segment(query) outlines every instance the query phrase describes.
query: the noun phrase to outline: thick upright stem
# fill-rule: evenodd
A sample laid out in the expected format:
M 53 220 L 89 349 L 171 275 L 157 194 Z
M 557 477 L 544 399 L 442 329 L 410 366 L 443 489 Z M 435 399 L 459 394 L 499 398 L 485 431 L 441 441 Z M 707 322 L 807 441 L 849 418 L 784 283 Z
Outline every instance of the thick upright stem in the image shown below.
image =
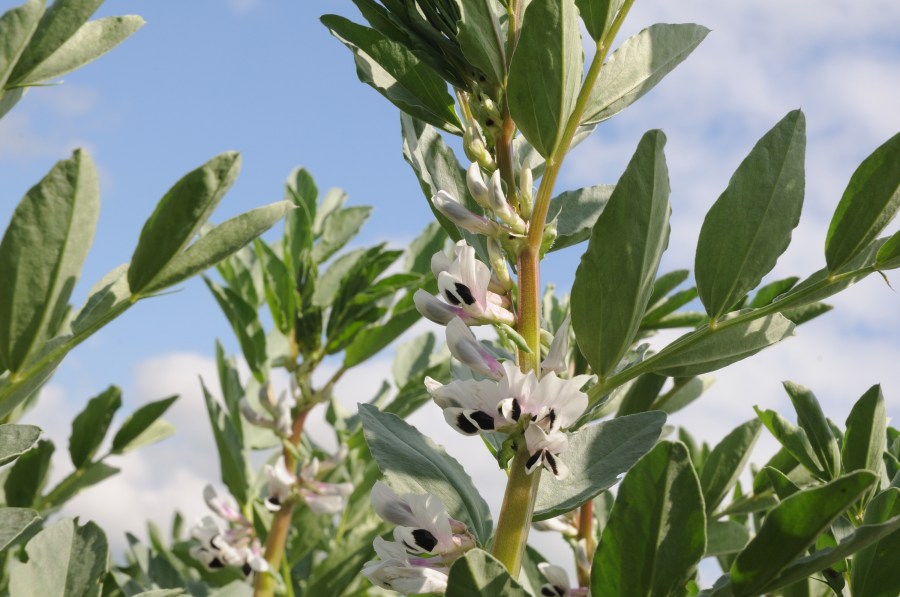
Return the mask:
M 582 561 L 576 557 L 576 566 L 579 584 L 583 587 L 590 586 L 590 563 L 593 558 L 593 553 L 595 548 L 594 541 L 593 514 L 592 501 L 588 500 L 579 510 L 578 538 L 584 541 L 585 558 L 588 563 L 587 566 L 582 565 Z
M 513 577 L 517 577 L 523 558 L 530 529 L 541 472 L 540 468 L 529 475 L 526 471 L 526 465 L 529 455 L 524 442 L 519 448 L 510 465 L 510 472 L 500 514 L 497 525 L 492 553 L 507 569 Z
M 280 570 L 287 538 L 291 525 L 293 512 L 297 502 L 296 497 L 285 501 L 275 516 L 267 540 L 264 555 L 272 573 L 258 573 L 256 577 L 254 597 L 270 597 L 274 595 L 277 583 L 274 571 Z M 295 446 L 299 445 L 309 408 L 305 408 L 298 413 L 294 421 L 290 442 Z M 296 469 L 297 463 L 292 451 L 284 448 L 283 455 L 287 470 L 292 471 Z M 285 580 L 290 583 L 290 578 Z

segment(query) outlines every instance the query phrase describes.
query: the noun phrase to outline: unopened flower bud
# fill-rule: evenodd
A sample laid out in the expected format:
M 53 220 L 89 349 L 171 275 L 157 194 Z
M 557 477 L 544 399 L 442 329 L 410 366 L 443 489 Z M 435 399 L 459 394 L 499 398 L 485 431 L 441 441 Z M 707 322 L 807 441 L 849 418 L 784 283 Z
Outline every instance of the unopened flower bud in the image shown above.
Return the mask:
M 486 185 L 482 176 L 480 167 L 478 163 L 473 162 L 468 169 L 466 181 L 470 193 L 478 204 L 485 208 L 490 209 L 491 207 L 488 188 Z
M 557 225 L 556 220 L 548 223 L 545 227 L 540 250 L 540 255 L 543 256 L 551 249 L 558 235 Z
M 458 360 L 467 366 L 473 371 L 482 375 L 498 380 L 503 377 L 504 371 L 499 361 L 488 351 L 483 347 L 465 323 L 457 317 L 448 323 L 446 332 L 447 344 L 452 355 Z
M 477 163 L 487 170 L 492 170 L 496 168 L 496 164 L 493 157 L 487 148 L 479 132 L 473 127 L 467 127 L 464 133 L 463 140 L 463 146 L 465 154 L 469 160 Z
M 489 191 L 490 207 L 498 218 L 511 227 L 513 231 L 522 234 L 525 230 L 525 226 L 524 222 L 512 208 L 508 202 L 502 188 L 502 184 L 499 169 L 492 174 L 490 182 Z
M 509 273 L 506 256 L 499 242 L 495 239 L 491 238 L 487 242 L 488 253 L 492 270 L 492 279 L 488 289 L 499 294 L 504 294 L 513 288 L 514 286 Z
M 499 226 L 494 222 L 482 216 L 477 215 L 468 210 L 446 191 L 440 190 L 432 199 L 432 203 L 437 210 L 455 224 L 473 233 L 493 237 L 497 236 L 500 232 Z

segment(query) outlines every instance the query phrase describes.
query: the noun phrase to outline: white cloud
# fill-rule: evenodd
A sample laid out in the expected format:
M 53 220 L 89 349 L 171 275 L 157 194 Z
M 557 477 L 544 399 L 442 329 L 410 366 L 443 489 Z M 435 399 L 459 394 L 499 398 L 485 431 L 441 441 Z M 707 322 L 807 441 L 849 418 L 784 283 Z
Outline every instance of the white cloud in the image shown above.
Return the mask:
M 234 12 L 240 15 L 246 14 L 260 7 L 264 2 L 264 0 L 228 0 L 229 5 Z

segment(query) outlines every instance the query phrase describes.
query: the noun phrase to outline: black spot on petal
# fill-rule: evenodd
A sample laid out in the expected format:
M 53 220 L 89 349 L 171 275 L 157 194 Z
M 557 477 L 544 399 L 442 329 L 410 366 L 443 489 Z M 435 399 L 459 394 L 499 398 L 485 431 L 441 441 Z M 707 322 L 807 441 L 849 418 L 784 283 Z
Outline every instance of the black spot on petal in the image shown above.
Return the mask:
M 514 398 L 512 404 L 512 417 L 514 421 L 518 421 L 522 413 L 521 407 L 517 399 Z
M 241 570 L 245 576 L 249 576 L 252 572 L 252 568 L 249 563 L 244 563 L 241 568 Z
M 558 476 L 558 464 L 555 457 L 548 451 L 544 450 L 543 453 L 544 453 L 545 463 L 549 465 L 554 476 Z
M 470 419 L 482 430 L 493 430 L 495 427 L 494 419 L 486 413 L 479 411 L 470 414 Z
M 456 419 L 456 425 L 458 429 L 464 433 L 472 435 L 478 433 L 478 428 L 461 412 Z
M 433 534 L 429 531 L 424 529 L 416 529 L 412 532 L 416 545 L 418 546 L 423 550 L 430 553 L 437 545 L 437 540 Z
M 555 410 L 551 409 L 548 416 L 550 422 L 550 426 L 552 429 L 554 425 L 556 420 L 556 415 Z
M 219 569 L 224 567 L 224 565 L 222 561 L 217 557 L 211 560 L 207 566 L 211 569 Z
M 532 454 L 526 462 L 526 470 L 532 469 L 541 457 L 542 451 L 538 450 L 536 453 Z
M 455 285 L 455 289 L 458 295 L 463 301 L 467 305 L 471 305 L 476 302 L 473 296 L 469 287 L 461 283 L 457 282 Z
M 541 589 L 541 595 L 548 597 L 557 597 L 557 591 L 556 593 L 555 588 L 547 585 L 543 585 Z
M 461 304 L 459 299 L 452 293 L 448 290 L 446 290 L 444 294 L 446 298 L 452 305 L 457 306 Z

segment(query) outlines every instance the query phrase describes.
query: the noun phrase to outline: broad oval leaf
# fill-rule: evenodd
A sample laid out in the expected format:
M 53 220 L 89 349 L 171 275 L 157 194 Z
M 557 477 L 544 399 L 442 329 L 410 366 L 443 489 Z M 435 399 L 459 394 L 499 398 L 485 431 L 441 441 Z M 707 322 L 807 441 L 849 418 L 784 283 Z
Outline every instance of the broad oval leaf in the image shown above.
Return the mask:
M 446 597 L 495 597 L 499 596 L 508 597 L 529 597 L 529 593 L 511 576 L 502 563 L 486 551 L 477 548 L 469 551 L 462 557 L 455 561 L 449 570 L 448 585 L 445 593 Z
M 602 41 L 604 37 L 609 30 L 619 10 L 624 3 L 624 0 L 575 0 L 582 19 L 589 34 L 594 41 L 598 42 Z
M 771 410 L 762 410 L 755 406 L 754 408 L 759 418 L 776 440 L 782 445 L 789 455 L 807 470 L 819 478 L 826 481 L 826 474 L 804 429 L 795 426 L 775 411 Z M 782 472 L 787 471 L 774 467 Z
M 842 470 L 840 448 L 837 440 L 814 394 L 808 389 L 798 384 L 787 381 L 783 383 L 796 412 L 800 428 L 804 430 L 819 464 L 826 475 L 826 480 L 830 480 L 838 476 Z
M 572 191 L 566 191 L 551 200 L 547 217 L 547 222 L 555 222 L 557 236 L 550 249 L 551 252 L 580 243 L 590 238 L 591 231 L 610 198 L 614 189 L 614 185 L 596 185 Z
M 556 151 L 579 92 L 583 73 L 583 53 L 578 15 L 574 0 L 531 2 L 525 10 L 518 43 L 511 58 L 507 86 L 507 97 L 510 113 L 524 136 L 545 159 Z
M 26 76 L 35 67 L 56 52 L 58 48 L 68 40 L 86 23 L 93 13 L 97 10 L 104 0 L 71 0 L 59 2 L 55 1 L 44 11 L 44 0 L 30 4 L 40 4 L 42 14 L 39 25 L 15 69 L 11 78 L 13 83 Z
M 746 526 L 732 520 L 718 521 L 713 520 L 708 521 L 707 532 L 707 538 L 708 538 L 705 556 L 716 556 L 736 553 L 741 551 L 746 546 L 750 539 L 750 533 Z
M 836 272 L 869 245 L 890 222 L 900 209 L 900 132 L 888 140 L 863 161 L 853 174 L 833 216 L 826 238 L 825 253 L 829 272 Z
M 686 377 L 711 372 L 753 355 L 763 349 L 792 335 L 795 325 L 779 313 L 759 318 L 745 321 L 733 325 L 723 326 L 713 329 L 707 325 L 693 332 L 686 334 L 667 346 L 647 362 L 653 362 L 649 370 L 672 377 Z
M 32 448 L 38 440 L 41 434 L 41 429 L 35 426 L 27 425 L 1 424 L 0 427 L 0 466 L 6 464 Z
M 867 471 L 857 471 L 841 477 L 827 484 L 796 493 L 783 501 L 768 513 L 756 535 L 734 561 L 730 571 L 733 590 L 736 596 L 755 595 L 766 589 L 770 582 L 798 557 L 802 556 L 819 535 L 826 530 L 833 520 L 853 504 L 859 496 L 876 481 L 875 475 Z
M 438 446 L 412 426 L 393 414 L 384 413 L 369 404 L 359 404 L 359 411 L 368 445 L 376 462 L 392 488 L 401 493 L 430 493 L 439 499 L 446 508 L 450 516 L 466 523 L 483 546 L 490 540 L 492 526 L 490 510 L 461 465 Z
M 144 226 L 132 258 L 127 277 L 132 294 L 137 295 L 154 283 L 161 272 L 192 240 L 233 183 L 240 169 L 240 156 L 235 152 L 225 152 L 184 176 L 165 194 Z
M 72 432 L 69 443 L 69 453 L 73 464 L 77 470 L 90 461 L 103 441 L 114 416 L 121 405 L 121 391 L 118 387 L 112 386 L 89 401 L 87 405 L 75 418 L 72 422 Z
M 353 52 L 357 68 L 357 75 L 360 80 L 372 87 L 404 112 L 454 134 L 462 134 L 462 126 L 454 110 L 454 100 L 447 90 L 446 83 L 432 68 L 421 61 L 403 45 L 387 38 L 376 30 L 359 25 L 337 15 L 323 15 L 320 20 L 333 35 Z
M 595 223 L 587 249 L 576 272 L 571 298 L 573 327 L 579 348 L 596 373 L 603 379 L 615 369 L 633 341 L 652 293 L 656 274 L 661 257 L 668 244 L 670 207 L 668 173 L 663 152 L 666 136 L 660 131 L 650 131 L 644 135 L 605 207 Z
M 32 449 L 21 455 L 11 467 L 6 476 L 3 487 L 6 505 L 14 507 L 32 507 L 38 502 L 49 475 L 51 460 L 55 447 L 51 441 L 41 440 Z
M 590 427 L 583 428 L 570 437 L 568 448 L 560 457 L 570 470 L 570 474 L 562 481 L 550 478 L 543 481 L 540 486 L 534 509 L 533 520 L 545 520 L 574 510 L 618 482 L 621 475 L 625 473 L 645 454 L 651 449 L 659 438 L 667 416 L 658 410 L 615 418 Z
M 31 188 L 17 207 L 0 245 L 0 363 L 13 372 L 20 370 L 30 356 L 57 332 L 68 306 L 68 301 L 92 242 L 99 211 L 99 191 L 96 173 L 89 154 L 77 149 L 70 159 L 58 162 L 38 184 Z
M 758 285 L 790 243 L 792 231 L 799 222 L 804 193 L 805 120 L 800 110 L 791 112 L 762 137 L 738 167 L 725 190 L 706 215 L 700 232 L 695 263 L 695 274 L 700 298 L 712 319 L 717 319 L 732 308 L 738 300 Z
M 705 507 L 708 514 L 713 513 L 717 507 L 731 490 L 749 460 L 752 449 L 761 432 L 761 422 L 757 419 L 753 419 L 735 428 L 713 448 L 703 465 L 700 481 L 704 496 Z
M 89 333 L 114 317 L 129 306 L 131 294 L 127 279 L 128 264 L 122 264 L 106 274 L 89 292 L 87 301 L 74 318 L 71 325 L 73 333 L 77 335 Z
M 846 430 L 843 437 L 842 456 L 843 466 L 845 471 L 862 470 L 869 470 L 877 474 L 882 470 L 883 464 L 882 455 L 886 449 L 887 415 L 885 401 L 879 384 L 870 388 L 854 405 L 846 421 Z
M 113 438 L 111 452 L 115 454 L 121 454 L 139 447 L 160 441 L 174 432 L 174 428 L 160 418 L 179 396 L 172 396 L 167 398 L 146 404 L 134 411 L 123 423 Z
M 505 10 L 498 0 L 458 0 L 460 18 L 457 24 L 457 40 L 463 54 L 470 63 L 479 69 L 494 86 L 504 85 L 506 70 L 506 59 L 505 52 L 506 34 L 501 25 L 500 18 L 505 15 Z
M 73 595 L 99 595 L 102 582 L 109 569 L 109 551 L 106 535 L 93 521 L 81 526 L 71 519 L 63 519 L 35 535 L 28 543 L 25 550 L 28 555 L 28 563 L 18 563 L 10 569 L 10 592 L 14 595 L 39 595 L 43 597 L 67 597 Z
M 112 49 L 130 36 L 144 25 L 144 21 L 140 16 L 129 15 L 102 18 L 86 23 L 70 38 L 48 57 L 36 65 L 25 75 L 15 82 L 19 85 L 33 85 L 62 75 L 78 68 L 98 58 Z
M 233 420 L 228 413 L 210 393 L 201 378 L 201 386 L 218 454 L 222 481 L 241 506 L 247 504 L 250 499 L 248 492 L 249 481 L 252 477 L 246 455 L 240 429 L 241 422 Z
M 174 257 L 154 279 L 151 285 L 146 288 L 144 292 L 155 292 L 178 283 L 206 269 L 239 250 L 278 222 L 292 205 L 289 201 L 279 201 L 266 206 L 257 208 L 228 220 L 210 230 L 185 250 Z
M 891 236 L 879 249 L 876 258 L 876 269 L 881 270 L 887 270 L 900 268 L 900 230 Z
M 4 507 L 0 509 L 0 553 L 4 550 L 34 523 L 42 519 L 35 510 L 25 508 L 8 508 Z
M 591 596 L 596 597 L 662 597 L 681 593 L 706 549 L 706 523 L 701 488 L 686 447 L 679 442 L 662 441 L 630 470 L 619 488 L 614 506 L 595 553 L 591 570 Z
M 900 552 L 900 488 L 892 487 L 874 497 L 866 509 L 864 519 L 865 524 L 855 532 L 854 537 L 862 534 L 864 530 L 872 527 L 880 529 L 889 528 L 894 529 L 866 545 L 853 557 L 850 581 L 855 593 L 869 597 L 891 597 L 900 594 L 900 577 L 896 564 L 896 554 Z
M 636 101 L 650 90 L 689 55 L 703 40 L 709 32 L 708 28 L 695 24 L 655 24 L 623 42 L 602 68 L 587 103 L 582 124 L 589 125 L 598 123 L 611 117 Z
M 7 11 L 0 17 L 0 95 L 3 95 L 4 88 L 28 47 L 29 43 L 38 27 L 41 17 L 44 12 L 45 0 L 29 0 L 23 4 Z

